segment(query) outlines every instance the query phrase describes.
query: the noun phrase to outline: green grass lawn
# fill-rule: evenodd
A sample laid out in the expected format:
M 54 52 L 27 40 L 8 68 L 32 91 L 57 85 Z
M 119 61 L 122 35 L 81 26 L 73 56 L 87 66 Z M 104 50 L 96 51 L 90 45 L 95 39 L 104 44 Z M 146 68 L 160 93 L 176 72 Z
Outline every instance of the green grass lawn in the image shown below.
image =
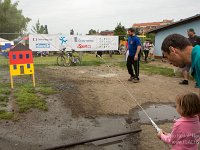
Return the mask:
M 112 55 L 112 57 L 111 57 L 107 54 L 103 54 L 103 60 L 99 58 L 98 57 L 97 59 L 95 54 L 84 53 L 82 60 L 81 66 L 99 66 L 105 63 L 104 60 L 111 65 L 115 65 L 119 66 L 123 68 L 127 65 L 125 65 L 125 60 L 124 55 Z M 174 72 L 173 69 L 164 67 L 157 66 L 150 64 L 141 62 L 140 69 L 146 73 L 151 74 L 158 74 L 166 76 L 174 76 Z M 35 57 L 34 60 L 35 67 L 40 67 L 53 66 L 57 65 L 57 56 L 55 55 L 56 56 L 39 57 Z M 4 57 L 0 56 L 0 66 L 8 66 L 8 59 L 7 59 Z
M 9 95 L 10 95 L 11 91 L 10 92 L 10 87 L 9 86 L 11 85 L 6 84 L 6 85 L 2 83 L 0 83 L 0 94 Z
M 109 63 L 120 62 L 118 61 L 123 61 L 123 56 L 121 55 L 112 55 L 112 57 L 111 57 L 107 54 L 103 54 L 103 58 L 102 56 L 103 59 L 102 59 L 98 57 L 97 58 L 95 54 L 89 54 L 85 53 L 83 56 L 81 66 L 99 66 L 105 63 L 104 60 Z
M 22 113 L 27 111 L 32 108 L 35 108 L 43 110 L 48 110 L 47 104 L 45 100 L 45 96 L 48 95 L 56 94 L 57 92 L 57 91 L 53 89 L 50 85 L 46 84 L 37 84 L 37 87 L 35 88 L 31 85 L 33 84 L 28 84 L 24 85 L 17 85 L 16 87 L 14 96 L 18 105 L 19 109 L 19 112 Z M 42 97 L 38 94 L 45 95 Z
M 52 66 L 57 65 L 57 57 L 55 54 L 54 56 L 40 57 L 34 57 L 34 62 L 35 66 L 39 66 L 43 67 L 48 66 Z M 96 58 L 96 56 L 97 55 L 93 54 L 84 53 L 83 58 L 82 56 L 82 61 L 81 65 L 84 66 L 96 66 L 100 65 L 104 63 L 100 58 Z M 124 56 L 120 55 L 112 55 L 112 57 L 108 57 L 110 56 L 108 54 L 104 54 L 103 57 L 106 61 L 110 62 L 121 61 L 123 60 Z M 2 56 L 0 56 L 0 66 L 8 66 L 8 59 Z
M 7 58 L 0 55 L 0 67 L 4 66 L 8 66 L 9 62 L 8 63 L 9 60 Z
M 7 112 L 3 110 L 1 110 L 0 113 L 0 119 L 9 120 L 14 118 L 14 113 L 10 112 Z
M 46 111 L 47 110 L 48 110 L 47 104 L 45 100 L 47 95 L 57 94 L 56 93 L 58 92 L 52 88 L 49 84 L 37 84 L 37 86 L 35 89 L 30 82 L 26 84 L 17 84 L 12 92 L 14 93 L 14 97 L 11 98 L 14 98 L 16 101 L 16 103 L 18 107 L 19 113 L 23 113 L 26 112 L 31 109 L 34 108 Z M 0 83 L 0 107 L 6 107 L 9 100 L 9 97 L 11 93 L 10 85 L 6 83 Z M 6 110 L 0 110 L 0 119 L 13 119 L 15 116 L 15 114 L 11 112 L 7 112 Z
M 145 73 L 150 75 L 154 75 L 154 74 L 166 76 L 171 77 L 175 76 L 174 70 L 171 68 L 156 66 L 148 63 L 142 62 L 140 62 L 140 70 Z M 122 68 L 126 68 L 126 62 L 122 62 L 118 63 L 118 65 Z
M 8 104 L 10 94 L 11 92 L 10 86 L 9 84 L 0 82 L 0 119 L 6 119 L 4 120 L 13 119 L 14 117 L 14 113 L 10 112 L 8 112 L 5 110 L 4 109 L 6 106 L 7 108 L 7 102 Z
M 166 76 L 172 77 L 175 76 L 174 70 L 172 68 L 162 67 L 157 66 L 149 64 L 143 63 L 141 63 L 140 67 L 142 71 L 146 72 L 147 73 L 152 75 L 155 74 Z

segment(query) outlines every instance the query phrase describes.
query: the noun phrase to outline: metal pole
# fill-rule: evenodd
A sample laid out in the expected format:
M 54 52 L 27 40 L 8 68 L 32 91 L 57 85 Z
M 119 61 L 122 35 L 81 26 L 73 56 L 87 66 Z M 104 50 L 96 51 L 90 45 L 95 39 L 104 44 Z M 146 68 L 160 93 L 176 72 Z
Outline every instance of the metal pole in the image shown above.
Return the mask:
M 33 87 L 35 87 L 35 74 L 33 73 L 32 75 Z
M 137 129 L 137 130 L 125 132 L 119 133 L 112 135 L 105 136 L 91 139 L 85 140 L 78 142 L 76 142 L 64 145 L 51 148 L 44 149 L 47 150 L 57 150 L 65 148 L 74 147 L 72 146 L 80 145 L 93 142 L 96 141 L 102 140 L 115 137 L 129 134 L 133 133 L 137 133 L 143 131 L 139 129 Z
M 24 33 L 0 33 L 1 36 L 2 34 L 5 35 L 20 35 Z
M 10 75 L 11 85 L 11 89 L 15 88 L 14 87 L 13 82 L 13 77 L 14 76 Z

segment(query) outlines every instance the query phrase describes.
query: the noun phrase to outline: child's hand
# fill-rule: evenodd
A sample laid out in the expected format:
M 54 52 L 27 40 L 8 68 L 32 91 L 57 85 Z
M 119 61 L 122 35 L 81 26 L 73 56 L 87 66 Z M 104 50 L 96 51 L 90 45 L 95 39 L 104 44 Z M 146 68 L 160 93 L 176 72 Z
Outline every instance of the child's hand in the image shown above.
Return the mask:
M 168 134 L 168 133 L 164 131 L 161 132 L 166 135 Z
M 161 130 L 157 133 L 157 136 L 160 140 L 161 138 L 161 134 L 163 134 L 163 131 Z
M 157 134 L 157 136 L 160 140 L 161 138 L 162 133 L 163 134 L 167 135 L 168 133 L 162 130 Z

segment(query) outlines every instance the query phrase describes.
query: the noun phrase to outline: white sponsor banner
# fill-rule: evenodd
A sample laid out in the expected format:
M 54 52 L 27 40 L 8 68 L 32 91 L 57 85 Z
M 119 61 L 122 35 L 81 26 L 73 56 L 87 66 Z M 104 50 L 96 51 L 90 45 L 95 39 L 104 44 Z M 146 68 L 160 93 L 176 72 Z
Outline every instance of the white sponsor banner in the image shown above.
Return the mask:
M 116 36 L 73 36 L 73 48 L 78 51 L 99 51 L 103 50 L 101 51 L 112 50 L 118 50 L 118 37 Z
M 69 50 L 74 49 L 77 51 L 101 51 L 118 50 L 118 36 L 74 36 L 60 35 L 40 34 L 30 34 L 29 37 L 29 48 L 33 51 L 58 51 L 63 48 L 66 48 L 67 51 L 71 51 Z
M 31 49 L 33 51 L 58 51 L 62 48 L 65 47 L 70 49 L 73 47 L 69 46 L 73 44 L 72 43 L 69 38 L 69 36 L 62 35 L 40 34 L 30 34 L 29 37 L 29 49 Z

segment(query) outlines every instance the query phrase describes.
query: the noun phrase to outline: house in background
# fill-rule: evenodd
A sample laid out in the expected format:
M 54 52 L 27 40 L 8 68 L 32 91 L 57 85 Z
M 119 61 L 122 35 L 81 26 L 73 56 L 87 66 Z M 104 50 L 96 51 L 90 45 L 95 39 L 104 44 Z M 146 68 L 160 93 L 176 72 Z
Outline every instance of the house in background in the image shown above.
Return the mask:
M 112 30 L 104 30 L 106 31 L 102 31 L 101 30 L 100 35 L 109 36 L 114 36 L 114 31 Z
M 12 49 L 11 50 L 9 53 L 10 70 L 11 84 L 11 88 L 13 88 L 13 76 L 26 75 L 32 75 L 33 79 L 33 85 L 35 86 L 34 69 L 33 58 L 32 51 L 27 48 L 27 47 L 20 43 Z
M 172 21 L 174 20 L 164 20 L 160 22 L 153 22 L 141 23 L 137 23 L 133 24 L 133 28 L 137 28 L 140 35 L 144 34 L 153 29 L 155 29 L 162 26 L 168 25 L 174 22 Z
M 197 14 L 197 15 L 184 19 L 182 19 L 169 25 L 166 25 L 159 28 L 157 28 L 146 33 L 154 33 L 155 35 L 155 50 L 154 52 L 155 56 L 162 56 L 161 46 L 163 41 L 168 35 L 173 34 L 175 33 L 180 34 L 186 37 L 187 37 L 187 31 L 189 28 L 193 28 L 198 36 L 199 34 L 200 36 L 200 14 Z

